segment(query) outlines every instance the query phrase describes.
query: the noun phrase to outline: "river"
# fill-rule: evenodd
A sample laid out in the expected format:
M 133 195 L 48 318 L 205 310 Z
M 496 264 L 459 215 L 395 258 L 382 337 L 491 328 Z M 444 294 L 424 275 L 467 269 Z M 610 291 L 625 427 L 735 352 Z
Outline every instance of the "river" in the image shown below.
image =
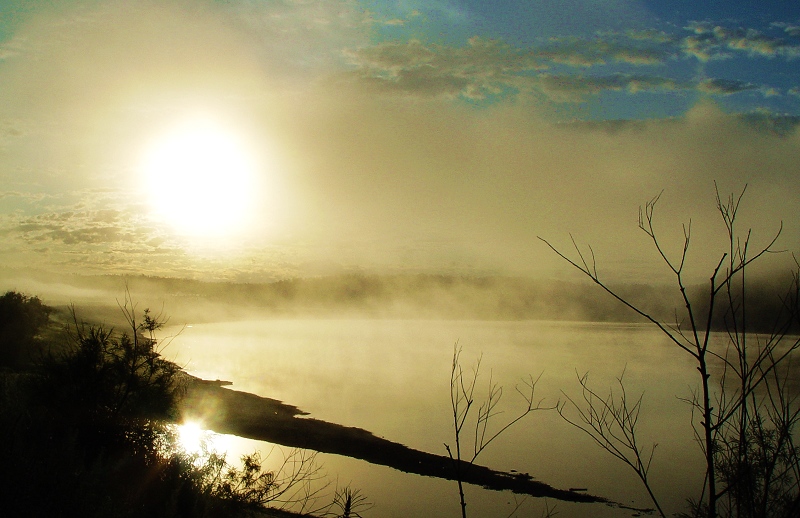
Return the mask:
M 590 386 L 606 395 L 623 371 L 629 398 L 644 393 L 639 429 L 640 444 L 658 443 L 650 474 L 653 487 L 668 515 L 683 509 L 686 497 L 698 497 L 703 475 L 703 458 L 693 439 L 689 405 L 679 399 L 689 397 L 698 380 L 690 358 L 651 326 L 640 324 L 613 324 L 525 321 L 476 321 L 333 319 L 265 319 L 190 325 L 174 339 L 164 353 L 199 378 L 232 380 L 234 389 L 281 400 L 310 413 L 310 417 L 359 428 L 419 450 L 446 456 L 445 443 L 454 444 L 449 394 L 450 370 L 455 342 L 462 348 L 461 362 L 467 371 L 482 357 L 477 396 L 485 396 L 490 377 L 505 391 L 492 424 L 499 428 L 525 406 L 514 388 L 527 375 L 540 376 L 535 399 L 547 407 L 581 395 L 576 375 L 588 372 Z M 652 506 L 634 473 L 549 409 L 534 412 L 497 439 L 476 460 L 493 469 L 524 472 L 557 488 L 586 488 L 590 493 L 639 508 Z M 335 455 L 318 456 L 332 483 L 359 489 L 375 506 L 364 517 L 460 516 L 456 483 L 413 475 Z M 515 516 L 541 516 L 545 506 L 555 507 L 559 517 L 598 516 L 630 516 L 632 512 L 596 504 L 575 504 L 527 499 Z M 466 497 L 471 517 L 506 517 L 516 505 L 514 495 L 468 486 Z M 256 448 L 268 451 L 271 445 L 229 438 L 226 448 L 238 454 Z

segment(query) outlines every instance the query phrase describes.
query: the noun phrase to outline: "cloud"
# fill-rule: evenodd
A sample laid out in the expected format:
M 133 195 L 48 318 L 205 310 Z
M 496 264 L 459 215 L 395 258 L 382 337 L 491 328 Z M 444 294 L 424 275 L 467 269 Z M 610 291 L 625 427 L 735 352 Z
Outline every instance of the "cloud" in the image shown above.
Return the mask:
M 31 193 L 16 191 L 0 191 L 0 199 L 13 198 L 17 198 L 25 200 L 35 201 L 37 202 L 43 200 L 47 196 L 41 193 Z
M 686 89 L 687 86 L 669 78 L 653 76 L 620 74 L 604 76 L 550 75 L 542 73 L 537 79 L 538 86 L 553 100 L 559 102 L 583 102 L 587 96 L 600 94 L 605 91 L 626 91 L 633 94 L 648 91 L 672 91 Z
M 794 37 L 800 37 L 800 25 L 793 24 L 781 22 L 775 22 L 770 25 L 777 27 L 781 29 L 788 35 Z
M 678 79 L 669 76 L 669 70 L 662 68 L 659 75 L 647 70 L 678 59 L 682 52 L 695 53 L 704 60 L 720 57 L 720 47 L 742 51 L 748 49 L 751 55 L 764 55 L 770 47 L 774 54 L 790 55 L 789 47 L 778 47 L 776 42 L 751 31 L 740 32 L 698 24 L 692 27 L 696 35 L 685 39 L 675 38 L 660 31 L 636 31 L 600 33 L 591 38 L 566 37 L 552 38 L 539 45 L 521 48 L 509 45 L 501 41 L 472 38 L 467 45 L 459 47 L 423 43 L 417 39 L 406 42 L 392 41 L 348 51 L 349 64 L 355 68 L 344 76 L 385 92 L 427 97 L 485 99 L 493 96 L 514 97 L 521 93 L 540 91 L 556 102 L 584 102 L 587 96 L 600 94 L 605 91 L 625 91 L 629 93 L 689 91 L 725 96 L 746 91 L 761 89 L 767 97 L 777 92 L 774 88 L 733 79 L 710 78 L 699 80 Z M 548 71 L 565 66 L 598 72 L 577 74 L 566 72 L 556 74 Z M 642 68 L 642 73 L 616 72 L 615 65 Z
M 476 98 L 481 98 L 514 86 L 524 79 L 523 74 L 543 67 L 534 52 L 515 48 L 499 41 L 471 38 L 466 47 L 454 47 L 439 45 L 427 45 L 415 40 L 399 43 L 389 42 L 348 52 L 350 63 L 356 69 L 349 76 L 390 91 L 399 91 L 424 96 L 441 96 L 454 97 L 460 94 Z
M 61 268 L 62 274 L 82 271 L 118 273 L 127 271 L 136 272 L 144 268 L 165 274 L 177 272 L 180 266 L 187 268 L 191 262 L 181 244 L 173 238 L 168 239 L 164 231 L 146 220 L 142 215 L 130 210 L 104 209 L 90 209 L 83 203 L 78 203 L 70 207 L 48 211 L 46 202 L 40 204 L 39 212 L 32 215 L 13 213 L 0 217 L 0 239 L 3 243 L 6 265 L 11 267 L 40 268 L 48 269 Z M 154 264 L 152 257 L 159 257 Z M 36 201 L 35 197 L 26 196 Z
M 793 44 L 783 39 L 768 36 L 754 29 L 736 28 L 732 29 L 704 22 L 694 22 L 685 28 L 694 34 L 684 39 L 683 44 L 684 52 L 702 61 L 708 61 L 714 59 L 723 59 L 730 56 L 730 52 L 741 52 L 753 56 L 773 57 L 780 56 L 791 58 L 800 57 L 800 45 Z
M 311 2 L 303 1 L 279 2 L 240 2 L 231 4 L 231 10 L 236 16 L 236 24 L 260 49 L 256 50 L 262 59 L 272 67 L 279 67 L 284 72 L 308 71 L 316 73 L 337 66 L 340 62 L 342 49 L 365 44 L 369 41 L 370 29 L 373 24 L 397 25 L 405 23 L 407 19 L 396 18 L 389 20 L 373 19 L 373 13 L 364 10 L 356 0 L 320 0 Z M 413 11 L 407 18 L 411 19 L 416 16 Z
M 95 244 L 118 244 L 124 241 L 131 243 L 138 233 L 133 231 L 131 227 L 122 225 L 120 212 L 115 210 L 90 211 L 84 210 L 67 211 L 38 214 L 30 217 L 14 218 L 14 222 L 7 222 L 5 226 L 7 231 L 18 234 L 23 240 L 31 242 L 48 242 L 53 244 L 72 245 Z
M 740 115 L 740 119 L 755 129 L 760 133 L 768 133 L 784 137 L 790 137 L 797 132 L 800 127 L 800 116 L 781 115 L 772 113 L 766 110 L 757 110 L 752 112 Z
M 579 67 L 586 67 L 606 64 L 610 62 L 623 63 L 634 65 L 657 65 L 674 56 L 675 52 L 670 47 L 673 40 L 664 33 L 652 31 L 629 31 L 624 33 L 605 32 L 592 39 L 572 37 L 566 38 L 550 38 L 547 44 L 537 49 L 538 55 L 543 61 Z
M 373 13 L 369 13 L 375 18 L 369 19 L 370 22 L 378 26 L 399 27 L 405 26 L 411 22 L 420 20 L 422 18 L 422 14 L 418 9 L 413 9 L 398 17 L 391 17 L 387 18 L 375 16 Z
M 702 92 L 723 95 L 729 95 L 741 92 L 759 89 L 759 87 L 750 83 L 748 83 L 736 80 L 722 79 L 707 79 L 699 82 L 698 85 L 698 90 Z
M 55 19 L 44 17 L 26 27 L 18 41 L 26 41 L 14 81 L 7 83 L 17 106 L 38 107 L 42 114 L 84 110 L 90 113 L 107 101 L 116 102 L 118 109 L 159 109 L 154 101 L 160 98 L 165 109 L 174 110 L 179 104 L 237 103 L 284 89 L 304 88 L 328 74 L 338 74 L 341 80 L 364 83 L 379 91 L 428 98 L 487 100 L 514 99 L 521 93 L 535 92 L 543 85 L 547 92 L 561 92 L 560 99 L 576 99 L 585 93 L 691 90 L 693 86 L 703 92 L 719 95 L 733 93 L 713 83 L 692 83 L 684 77 L 673 77 L 662 67 L 688 54 L 708 60 L 736 52 L 752 56 L 793 56 L 798 47 L 749 29 L 730 29 L 707 23 L 692 23 L 689 38 L 654 30 L 605 31 L 589 37 L 553 37 L 523 48 L 475 36 L 460 46 L 427 43 L 419 40 L 370 42 L 370 28 L 395 20 L 410 20 L 427 16 L 411 10 L 381 21 L 352 1 L 327 0 L 319 2 L 247 2 L 190 9 L 180 2 L 170 6 L 149 3 L 140 8 L 118 3 Z M 570 81 L 566 67 L 583 71 Z M 445 2 L 436 5 L 450 13 L 452 5 Z M 93 84 L 90 96 L 84 85 Z M 337 73 L 344 64 L 350 71 Z M 128 31 L 111 29 L 128 25 Z M 60 134 L 75 132 L 63 127 Z M 633 66 L 642 72 L 630 73 Z
M 604 89 L 638 91 L 657 89 L 674 89 L 674 81 L 662 77 L 620 74 L 592 80 L 577 76 L 573 77 L 544 75 L 538 78 L 536 74 L 557 64 L 583 68 L 613 62 L 634 65 L 657 65 L 671 56 L 662 46 L 665 40 L 662 33 L 634 33 L 630 35 L 608 35 L 590 40 L 575 38 L 550 39 L 546 46 L 525 48 L 514 47 L 500 41 L 472 37 L 466 46 L 458 47 L 423 43 L 417 40 L 405 42 L 387 42 L 347 52 L 349 62 L 355 69 L 346 76 L 389 92 L 399 92 L 427 97 L 443 96 L 450 98 L 461 96 L 478 99 L 509 92 L 530 91 L 539 84 L 544 84 L 551 91 L 556 90 L 595 93 Z M 658 42 L 655 47 L 641 45 L 641 41 Z M 620 38 L 629 43 L 637 40 L 638 45 L 624 45 Z M 557 88 L 560 81 L 564 87 Z
M 193 1 L 158 2 L 145 0 L 141 2 L 76 2 L 66 7 L 41 10 L 19 25 L 13 41 L 17 57 L 5 61 L 2 78 L 5 92 L 0 93 L 0 108 L 12 98 L 20 109 L 38 105 L 43 112 L 92 110 L 92 106 L 113 106 L 119 109 L 149 109 L 160 100 L 165 104 L 232 100 L 258 97 L 267 89 L 292 88 L 341 66 L 341 49 L 368 44 L 370 26 L 367 13 L 353 0 L 326 0 L 311 2 L 232 2 Z

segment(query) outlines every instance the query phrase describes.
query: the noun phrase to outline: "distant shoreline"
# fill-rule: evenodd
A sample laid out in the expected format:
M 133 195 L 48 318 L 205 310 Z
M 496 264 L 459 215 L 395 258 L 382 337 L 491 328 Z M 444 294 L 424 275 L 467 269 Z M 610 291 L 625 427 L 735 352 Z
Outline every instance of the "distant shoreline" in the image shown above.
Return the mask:
M 150 309 L 167 308 L 173 321 L 188 323 L 205 323 L 228 319 L 277 318 L 349 318 L 517 321 L 546 321 L 636 323 L 646 321 L 586 279 L 570 281 L 497 275 L 417 274 L 347 274 L 287 279 L 270 282 L 230 282 L 138 275 L 58 276 L 9 271 L 0 268 L 0 281 L 7 284 L 13 280 L 13 287 L 92 309 L 96 315 L 113 322 L 119 310 L 116 305 L 106 303 L 128 287 L 134 298 Z M 618 294 L 655 318 L 668 322 L 674 321 L 676 309 L 685 306 L 673 284 L 653 281 L 653 283 L 610 283 Z M 782 308 L 781 298 L 787 285 L 785 275 L 775 274 L 753 280 L 750 292 L 750 327 L 752 331 L 769 331 L 775 316 Z M 706 285 L 702 283 L 686 286 L 690 297 L 695 300 L 695 309 L 702 314 Z M 725 322 L 721 316 L 711 323 L 714 329 L 725 331 Z M 800 332 L 796 325 L 792 331 Z

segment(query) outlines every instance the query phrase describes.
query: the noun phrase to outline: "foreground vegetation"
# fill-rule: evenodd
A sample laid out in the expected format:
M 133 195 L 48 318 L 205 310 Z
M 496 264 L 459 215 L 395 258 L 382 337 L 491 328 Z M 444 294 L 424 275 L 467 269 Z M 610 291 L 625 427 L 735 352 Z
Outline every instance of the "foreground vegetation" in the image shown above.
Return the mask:
M 129 299 L 120 306 L 129 327 L 123 333 L 79 322 L 72 310 L 67 331 L 50 325 L 53 310 L 34 298 L 10 291 L 0 298 L 0 361 L 0 454 L 4 461 L 0 481 L 5 496 L 0 513 L 6 516 L 159 517 L 292 516 L 279 508 L 291 503 L 299 503 L 299 510 L 322 516 L 357 516 L 357 506 L 366 506 L 362 496 L 348 488 L 335 492 L 332 503 L 311 509 L 318 495 L 308 484 L 319 478 L 312 456 L 291 455 L 280 472 L 262 470 L 259 454 L 245 456 L 239 469 L 227 464 L 223 454 L 206 451 L 191 454 L 180 449 L 175 425 L 177 404 L 185 387 L 185 376 L 177 365 L 162 358 L 155 334 L 162 322 L 146 309 L 140 321 Z

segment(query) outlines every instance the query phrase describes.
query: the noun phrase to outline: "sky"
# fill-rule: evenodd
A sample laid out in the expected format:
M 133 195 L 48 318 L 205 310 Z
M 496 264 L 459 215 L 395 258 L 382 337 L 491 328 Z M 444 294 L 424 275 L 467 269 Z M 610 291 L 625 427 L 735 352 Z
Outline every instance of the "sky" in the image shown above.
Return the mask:
M 767 243 L 782 225 L 778 248 L 795 253 L 800 247 L 800 3 L 781 1 L 494 0 L 360 1 L 355 0 L 20 1 L 0 0 L 0 264 L 7 277 L 33 270 L 61 274 L 137 274 L 251 282 L 346 272 L 439 273 L 568 277 L 573 273 L 537 238 L 544 237 L 566 251 L 574 240 L 593 247 L 602 274 L 612 279 L 648 283 L 663 273 L 651 244 L 637 226 L 639 207 L 661 192 L 655 224 L 668 250 L 680 251 L 684 223 L 692 220 L 691 273 L 701 279 L 724 247 L 724 229 L 715 210 L 715 182 L 723 198 L 746 187 L 738 228 L 753 228 L 753 248 Z

